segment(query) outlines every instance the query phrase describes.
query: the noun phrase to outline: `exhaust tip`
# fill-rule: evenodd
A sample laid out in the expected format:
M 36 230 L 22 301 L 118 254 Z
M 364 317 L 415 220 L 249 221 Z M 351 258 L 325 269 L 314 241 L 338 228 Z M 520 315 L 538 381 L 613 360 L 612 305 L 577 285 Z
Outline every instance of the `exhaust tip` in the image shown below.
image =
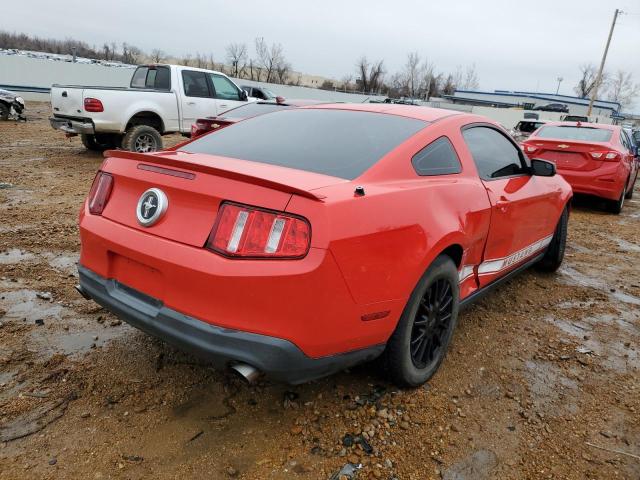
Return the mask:
M 255 382 L 262 372 L 255 368 L 250 365 L 243 363 L 237 363 L 230 366 L 231 370 L 238 374 L 250 384 Z
M 82 287 L 82 286 L 78 284 L 74 287 L 78 293 L 84 298 L 87 300 L 88 300 L 92 299 L 90 297 Z

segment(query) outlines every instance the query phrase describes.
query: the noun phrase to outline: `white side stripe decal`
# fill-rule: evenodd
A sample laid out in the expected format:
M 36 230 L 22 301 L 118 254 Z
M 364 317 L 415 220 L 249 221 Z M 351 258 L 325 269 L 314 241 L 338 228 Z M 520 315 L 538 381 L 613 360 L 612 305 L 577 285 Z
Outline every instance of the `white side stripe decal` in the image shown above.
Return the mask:
M 508 268 L 532 255 L 538 251 L 546 247 L 551 242 L 552 234 L 504 258 L 486 261 L 479 265 L 478 272 L 479 275 L 495 273 Z
M 485 261 L 478 266 L 478 274 L 481 275 L 493 274 L 509 268 L 548 246 L 553 238 L 553 234 L 549 236 L 537 241 L 530 245 L 506 257 Z M 464 265 L 459 272 L 459 282 L 461 283 L 473 274 L 474 265 Z

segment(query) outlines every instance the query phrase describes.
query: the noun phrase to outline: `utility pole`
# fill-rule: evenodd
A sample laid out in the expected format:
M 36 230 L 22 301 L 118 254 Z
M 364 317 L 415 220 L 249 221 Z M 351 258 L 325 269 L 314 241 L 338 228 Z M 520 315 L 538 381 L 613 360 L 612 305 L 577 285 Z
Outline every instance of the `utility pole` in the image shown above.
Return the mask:
M 561 82 L 563 81 L 563 77 L 557 77 L 557 79 L 558 83 L 556 91 L 556 95 L 558 95 L 559 90 Z
M 588 117 L 591 116 L 594 101 L 596 100 L 597 94 L 602 78 L 605 63 L 613 33 L 616 22 L 619 14 L 623 12 L 616 8 L 610 30 L 601 62 L 599 68 L 589 104 L 587 115 Z

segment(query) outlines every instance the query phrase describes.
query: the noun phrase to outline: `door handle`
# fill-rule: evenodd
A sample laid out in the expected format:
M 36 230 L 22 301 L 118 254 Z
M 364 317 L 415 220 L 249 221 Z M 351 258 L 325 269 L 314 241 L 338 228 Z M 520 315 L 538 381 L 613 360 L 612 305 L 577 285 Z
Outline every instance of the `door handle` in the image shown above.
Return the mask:
M 186 102 L 188 103 L 186 104 L 191 106 L 196 105 L 196 102 Z
M 229 106 L 226 104 L 220 104 L 219 107 L 222 108 L 226 108 Z
M 507 211 L 510 203 L 503 195 L 499 200 L 497 200 L 495 205 L 497 209 L 503 213 Z

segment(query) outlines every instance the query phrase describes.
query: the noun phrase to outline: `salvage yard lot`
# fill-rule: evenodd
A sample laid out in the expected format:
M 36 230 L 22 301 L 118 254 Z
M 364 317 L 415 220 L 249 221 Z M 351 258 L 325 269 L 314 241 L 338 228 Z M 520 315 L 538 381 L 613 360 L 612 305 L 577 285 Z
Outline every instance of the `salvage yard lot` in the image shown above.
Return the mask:
M 461 315 L 450 352 L 442 368 L 425 388 L 399 391 L 378 374 L 374 364 L 295 388 L 266 381 L 249 387 L 228 372 L 216 371 L 199 361 L 133 329 L 75 292 L 78 251 L 77 214 L 103 157 L 85 150 L 78 139 L 67 140 L 48 126 L 48 105 L 33 103 L 27 106 L 28 123 L 0 122 L 0 436 L 0 479 L 63 478 L 169 478 L 328 479 L 348 462 L 364 464 L 356 478 L 406 479 L 559 478 L 640 479 L 640 199 L 629 200 L 620 216 L 607 213 L 597 201 L 577 199 L 570 219 L 567 257 L 558 274 L 550 275 L 529 271 L 512 280 Z M 182 139 L 175 136 L 166 139 L 169 145 Z

